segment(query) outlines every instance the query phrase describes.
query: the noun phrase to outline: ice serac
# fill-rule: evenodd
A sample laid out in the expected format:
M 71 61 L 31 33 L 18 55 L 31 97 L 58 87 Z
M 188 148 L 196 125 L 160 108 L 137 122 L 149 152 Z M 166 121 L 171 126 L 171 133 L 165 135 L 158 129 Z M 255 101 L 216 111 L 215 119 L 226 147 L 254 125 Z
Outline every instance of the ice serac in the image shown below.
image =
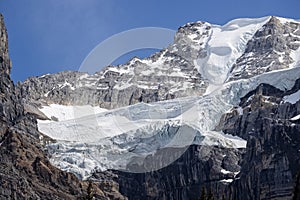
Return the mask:
M 284 20 L 276 17 L 272 17 L 261 29 L 257 31 L 252 39 L 247 43 L 247 47 L 245 51 L 241 57 L 237 59 L 232 68 L 232 71 L 229 80 L 235 80 L 243 78 L 247 78 L 252 77 L 256 75 L 275 70 L 289 68 L 293 62 L 298 62 L 297 58 L 293 58 L 293 54 L 295 54 L 299 48 L 300 44 L 300 26 L 299 22 L 292 20 Z

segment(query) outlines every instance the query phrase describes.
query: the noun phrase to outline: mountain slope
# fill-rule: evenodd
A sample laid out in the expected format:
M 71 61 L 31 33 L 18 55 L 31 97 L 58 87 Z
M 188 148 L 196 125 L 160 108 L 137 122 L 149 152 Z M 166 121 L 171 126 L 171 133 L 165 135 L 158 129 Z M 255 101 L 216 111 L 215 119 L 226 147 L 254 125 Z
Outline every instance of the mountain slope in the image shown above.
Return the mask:
M 80 72 L 63 72 L 56 74 L 30 78 L 17 86 L 29 111 L 39 118 L 38 124 L 39 130 L 56 141 L 46 146 L 51 155 L 51 163 L 62 169 L 76 174 L 79 178 L 105 181 L 109 176 L 120 185 L 120 191 L 130 198 L 197 199 L 202 187 L 213 190 L 219 200 L 223 194 L 230 199 L 261 199 L 292 198 L 299 162 L 297 153 L 299 144 L 298 139 L 299 94 L 298 80 L 300 76 L 299 21 L 275 17 L 265 17 L 257 19 L 237 19 L 220 26 L 202 22 L 189 23 L 179 28 L 175 36 L 174 44 L 146 59 L 134 58 L 126 64 L 114 67 L 110 66 L 94 74 L 90 75 Z M 273 177 L 281 181 L 278 185 Z

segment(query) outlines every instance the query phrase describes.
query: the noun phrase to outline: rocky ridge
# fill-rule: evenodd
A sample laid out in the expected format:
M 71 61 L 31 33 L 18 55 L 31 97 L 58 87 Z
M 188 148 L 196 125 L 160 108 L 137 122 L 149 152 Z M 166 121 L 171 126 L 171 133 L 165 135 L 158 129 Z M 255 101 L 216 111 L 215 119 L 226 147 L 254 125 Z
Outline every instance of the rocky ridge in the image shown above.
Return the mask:
M 194 95 L 200 95 L 204 93 L 208 83 L 203 79 L 193 63 L 193 59 L 197 58 L 202 56 L 201 50 L 205 41 L 209 35 L 210 27 L 207 23 L 199 22 L 180 27 L 176 35 L 174 44 L 167 48 L 145 59 L 134 58 L 124 65 L 114 66 L 109 66 L 102 70 L 92 75 L 80 72 L 73 72 L 69 71 L 38 77 L 32 77 L 28 79 L 23 83 L 18 85 L 21 91 L 22 97 L 32 102 L 33 100 L 41 102 L 68 105 L 98 105 L 101 107 L 110 109 L 129 105 L 141 102 L 146 103 L 165 100 Z

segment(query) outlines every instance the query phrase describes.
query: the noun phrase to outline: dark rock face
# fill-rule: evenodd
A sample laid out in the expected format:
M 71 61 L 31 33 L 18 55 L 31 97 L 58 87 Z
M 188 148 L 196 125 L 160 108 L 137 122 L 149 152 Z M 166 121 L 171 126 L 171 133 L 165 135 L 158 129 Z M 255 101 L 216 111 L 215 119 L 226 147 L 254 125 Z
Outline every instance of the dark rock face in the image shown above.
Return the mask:
M 5 28 L 3 16 L 1 14 L 0 19 L 0 28 L 1 26 L 0 33 L 0 50 L 1 54 L 0 55 L 0 59 L 1 73 L 9 76 L 10 74 L 11 67 L 11 62 L 9 58 L 8 51 L 8 40 L 6 28 Z
M 237 115 L 235 111 L 223 117 L 223 132 L 237 135 L 247 140 L 247 145 L 246 152 L 241 161 L 241 171 L 234 182 L 233 182 L 227 195 L 231 199 L 291 199 L 297 193 L 296 189 L 297 176 L 300 171 L 300 156 L 299 152 L 300 146 L 300 126 L 299 121 L 291 119 L 300 114 L 300 100 L 294 104 L 284 101 L 284 96 L 297 92 L 300 88 L 300 79 L 298 79 L 294 87 L 288 91 L 281 91 L 269 85 L 262 84 L 256 90 L 251 92 L 242 99 L 240 105 L 243 110 L 243 115 Z
M 88 183 L 83 181 L 78 180 L 76 176 L 70 173 L 64 172 L 51 165 L 49 161 L 39 138 L 42 134 L 38 132 L 37 127 L 36 116 L 26 112 L 23 102 L 21 98 L 20 90 L 16 89 L 10 77 L 11 64 L 8 53 L 8 45 L 7 34 L 2 15 L 0 13 L 0 67 L 1 71 L 0 78 L 0 152 L 1 156 L 0 161 L 0 199 L 82 199 L 86 194 Z M 99 184 L 93 184 L 95 197 L 98 199 L 125 199 L 123 196 L 116 192 L 112 194 L 103 192 L 99 188 Z
M 24 114 L 24 109 L 20 97 L 13 84 L 10 78 L 11 63 L 8 54 L 8 43 L 6 30 L 2 14 L 0 17 L 0 51 L 1 61 L 0 66 L 1 70 L 0 81 L 0 89 L 1 93 L 0 106 L 1 125 L 0 142 L 1 142 L 0 149 L 1 154 L 0 165 L 0 177 L 1 181 L 0 188 L 0 197 L 3 199 L 42 199 L 40 198 L 54 199 L 60 196 L 67 198 L 73 199 L 83 193 L 79 186 L 80 182 L 76 180 L 75 176 L 58 170 L 50 165 L 42 148 L 39 144 L 37 127 L 36 126 L 36 121 L 32 116 Z M 75 182 L 69 188 L 67 182 Z M 66 183 L 62 184 L 63 180 Z
M 0 150 L 2 155 L 0 161 L 1 180 L 0 195 L 2 199 L 59 199 L 57 198 L 74 199 L 77 197 L 83 196 L 84 192 L 84 185 L 80 183 L 74 175 L 61 171 L 51 165 L 47 159 L 42 147 L 38 144 L 38 140 L 27 133 L 19 131 L 18 129 L 9 129 L 2 138 Z
M 0 66 L 1 71 L 0 74 L 0 93 L 1 97 L 0 102 L 0 120 L 7 123 L 12 124 L 22 112 L 23 110 L 22 106 L 18 105 L 17 103 L 18 101 L 18 97 L 15 93 L 15 89 L 13 83 L 10 78 L 11 64 L 8 53 L 8 42 L 6 29 L 4 24 L 4 20 L 2 15 L 0 15 L 0 55 L 1 59 Z
M 222 195 L 225 193 L 229 183 L 225 181 L 232 181 L 240 169 L 237 161 L 240 160 L 243 150 L 230 149 L 208 146 L 201 146 L 191 145 L 186 151 L 178 160 L 163 169 L 147 173 L 129 173 L 117 171 L 108 172 L 113 173 L 115 177 L 114 181 L 118 181 L 120 192 L 130 199 L 189 199 L 199 199 L 202 188 L 212 191 L 216 199 L 221 199 Z M 102 173 L 95 173 L 92 178 L 101 179 Z M 169 151 L 168 149 L 164 149 L 164 151 Z M 223 170 L 229 173 L 221 172 Z

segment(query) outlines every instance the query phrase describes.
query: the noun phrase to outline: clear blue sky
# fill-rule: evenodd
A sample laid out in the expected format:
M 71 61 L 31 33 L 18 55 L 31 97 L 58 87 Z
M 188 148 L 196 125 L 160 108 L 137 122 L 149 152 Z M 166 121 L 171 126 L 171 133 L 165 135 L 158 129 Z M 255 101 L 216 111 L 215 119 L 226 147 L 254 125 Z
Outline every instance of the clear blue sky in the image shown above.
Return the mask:
M 206 1 L 202 0 L 189 1 L 175 0 L 153 0 L 149 1 L 139 0 L 24 0 L 0 0 L 0 12 L 4 15 L 9 37 L 9 47 L 11 59 L 13 63 L 12 77 L 14 81 L 24 80 L 28 77 L 67 70 L 77 70 L 85 57 L 99 43 L 114 34 L 130 29 L 140 27 L 161 27 L 175 29 L 188 22 L 201 20 L 217 24 L 223 24 L 234 18 L 249 17 L 260 17 L 269 15 L 273 15 L 291 18 L 300 19 L 300 0 L 218 0 L 220 1 L 210 0 Z M 142 52 L 140 56 L 151 53 L 151 51 Z M 124 58 L 118 62 L 122 62 L 129 58 Z

